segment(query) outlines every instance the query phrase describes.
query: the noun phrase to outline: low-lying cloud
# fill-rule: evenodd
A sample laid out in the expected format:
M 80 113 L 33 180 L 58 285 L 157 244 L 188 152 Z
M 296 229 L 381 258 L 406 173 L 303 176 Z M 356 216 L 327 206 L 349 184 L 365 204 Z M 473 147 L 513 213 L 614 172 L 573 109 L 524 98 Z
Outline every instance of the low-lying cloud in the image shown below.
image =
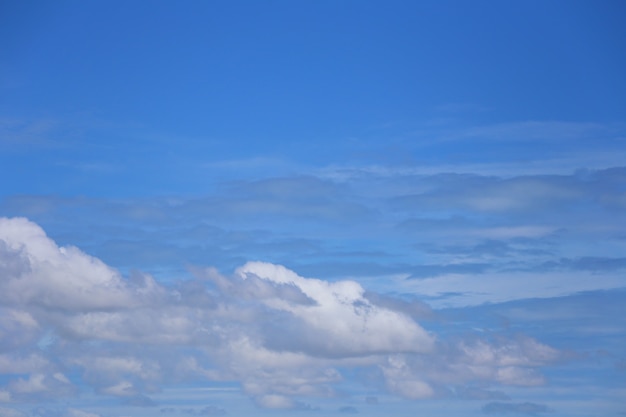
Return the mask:
M 416 320 L 431 314 L 427 306 L 372 292 L 353 280 L 329 281 L 303 277 L 282 265 L 250 261 L 226 276 L 213 268 L 190 268 L 190 278 L 163 284 L 138 271 L 126 277 L 112 267 L 74 247 L 59 247 L 39 226 L 23 218 L 1 218 L 0 225 L 0 371 L 8 381 L 0 386 L 0 399 L 7 403 L 21 403 L 53 398 L 71 398 L 79 388 L 89 387 L 97 395 L 117 398 L 125 404 L 155 405 L 149 396 L 160 391 L 165 383 L 190 382 L 237 382 L 259 407 L 280 409 L 310 407 L 303 399 L 335 396 L 347 369 L 363 369 L 375 376 L 379 389 L 401 397 L 415 400 L 445 396 L 468 397 L 449 390 L 455 385 L 462 394 L 466 385 L 478 382 L 485 386 L 536 386 L 544 383 L 540 368 L 559 360 L 561 352 L 524 335 L 513 338 L 482 338 L 476 335 L 450 341 Z M 81 415 L 78 409 L 69 414 Z

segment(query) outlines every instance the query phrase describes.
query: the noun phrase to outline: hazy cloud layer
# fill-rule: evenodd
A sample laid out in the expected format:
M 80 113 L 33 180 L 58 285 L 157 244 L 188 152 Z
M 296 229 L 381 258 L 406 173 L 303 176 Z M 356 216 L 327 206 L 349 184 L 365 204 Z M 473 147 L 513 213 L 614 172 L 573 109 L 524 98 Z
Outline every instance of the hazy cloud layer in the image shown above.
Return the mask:
M 550 412 L 550 408 L 545 405 L 528 402 L 520 403 L 491 402 L 482 407 L 482 411 L 487 414 L 510 414 L 535 415 Z
M 438 306 L 459 306 L 526 298 L 562 296 L 580 292 L 624 287 L 622 273 L 626 265 L 623 255 L 626 230 L 624 191 L 626 176 L 623 166 L 597 170 L 584 169 L 556 175 L 489 175 L 462 173 L 415 174 L 400 171 L 382 172 L 355 167 L 344 177 L 321 177 L 310 174 L 222 183 L 203 197 L 102 200 L 87 198 L 16 196 L 0 201 L 2 212 L 29 216 L 44 226 L 64 245 L 76 245 L 126 273 L 139 268 L 163 282 L 188 275 L 184 265 L 211 265 L 228 272 L 254 259 L 283 265 L 303 275 L 328 279 L 346 279 L 373 285 L 367 288 L 381 292 L 399 291 L 412 294 Z M 11 254 L 4 267 L 9 271 L 21 268 L 20 251 Z M 100 303 L 111 299 L 114 288 L 108 288 Z M 65 268 L 57 262 L 58 274 Z M 21 296 L 35 296 L 21 292 Z

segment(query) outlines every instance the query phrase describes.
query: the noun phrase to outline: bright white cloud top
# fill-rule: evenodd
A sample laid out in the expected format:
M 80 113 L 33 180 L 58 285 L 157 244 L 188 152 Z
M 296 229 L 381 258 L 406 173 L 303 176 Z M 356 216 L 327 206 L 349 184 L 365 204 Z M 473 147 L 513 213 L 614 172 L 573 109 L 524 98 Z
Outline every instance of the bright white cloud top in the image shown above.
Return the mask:
M 615 416 L 625 413 L 626 325 L 626 33 L 623 5 L 612 1 L 497 2 L 378 0 L 292 2 L 227 1 L 141 2 L 63 0 L 59 2 L 2 2 L 0 11 L 0 417 L 107 417 L 268 416 L 360 414 L 369 417 L 520 415 Z

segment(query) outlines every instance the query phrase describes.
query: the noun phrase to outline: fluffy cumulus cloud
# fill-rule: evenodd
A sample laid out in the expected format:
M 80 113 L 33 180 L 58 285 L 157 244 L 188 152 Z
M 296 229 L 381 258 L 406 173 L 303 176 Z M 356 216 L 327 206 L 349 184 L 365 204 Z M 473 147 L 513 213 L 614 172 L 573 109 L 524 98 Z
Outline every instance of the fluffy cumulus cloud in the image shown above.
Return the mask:
M 163 284 L 137 271 L 128 277 L 75 247 L 59 247 L 39 226 L 23 218 L 1 218 L 0 229 L 0 373 L 5 376 L 0 387 L 0 401 L 9 404 L 67 397 L 87 388 L 97 395 L 114 397 L 127 404 L 155 404 L 149 398 L 167 383 L 209 381 L 213 383 L 234 381 L 260 407 L 275 409 L 311 408 L 305 399 L 335 396 L 347 370 L 360 370 L 377 378 L 379 388 L 395 395 L 416 400 L 454 394 L 463 399 L 467 384 L 532 386 L 544 383 L 541 368 L 560 359 L 560 352 L 524 335 L 510 339 L 465 338 L 453 341 L 444 339 L 414 319 L 421 314 L 427 316 L 424 306 L 417 315 L 406 301 L 366 291 L 358 282 L 347 280 L 331 282 L 302 276 L 280 265 L 249 261 L 227 276 L 212 268 L 191 268 L 190 278 Z M 68 408 L 67 417 L 91 417 L 97 414 Z M 19 416 L 19 411 L 3 407 L 0 415 Z M 485 395 L 480 398 L 500 399 Z
M 0 283 L 0 292 L 3 302 L 7 305 L 30 305 L 54 309 L 79 311 L 129 307 L 136 303 L 131 297 L 121 276 L 114 270 L 97 259 L 87 255 L 75 247 L 59 247 L 47 237 L 43 230 L 36 225 L 24 219 L 0 219 L 1 242 L 0 255 L 3 279 Z
M 477 383 L 496 384 L 507 386 L 536 386 L 545 384 L 544 378 L 538 370 L 561 359 L 562 353 L 531 338 L 520 336 L 512 339 L 483 340 L 478 338 L 437 344 L 437 354 L 427 355 L 414 355 L 400 354 L 387 356 L 387 361 L 380 366 L 384 375 L 387 387 L 392 392 L 409 399 L 421 399 L 450 394 L 442 391 L 446 387 L 454 387 L 453 392 L 457 398 L 477 397 L 478 392 L 469 389 L 467 384 Z M 497 392 L 480 391 L 481 396 L 496 397 L 500 396 Z
M 289 339 L 297 342 L 301 349 L 313 355 L 338 356 L 359 356 L 376 353 L 405 352 L 428 352 L 432 350 L 434 342 L 433 337 L 411 319 L 403 314 L 372 304 L 364 295 L 365 291 L 359 284 L 353 281 L 328 282 L 316 279 L 306 279 L 281 266 L 264 263 L 254 262 L 245 265 L 237 270 L 236 274 L 244 280 L 258 278 L 278 286 L 290 286 L 300 291 L 310 299 L 312 303 L 293 303 L 284 298 L 270 297 L 263 300 L 264 304 L 273 309 L 286 312 L 296 321 L 299 331 Z

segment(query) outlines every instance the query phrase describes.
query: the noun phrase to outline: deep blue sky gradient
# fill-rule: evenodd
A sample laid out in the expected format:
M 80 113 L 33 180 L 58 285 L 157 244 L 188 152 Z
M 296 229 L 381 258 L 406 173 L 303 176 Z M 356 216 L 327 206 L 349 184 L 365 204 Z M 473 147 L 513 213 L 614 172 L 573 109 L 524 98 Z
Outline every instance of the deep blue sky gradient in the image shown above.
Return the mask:
M 121 161 L 126 167 L 125 180 L 133 186 L 106 191 L 108 195 L 135 193 L 138 188 L 170 193 L 182 192 L 189 177 L 195 176 L 186 162 L 215 161 L 265 156 L 302 164 L 367 163 L 380 158 L 378 146 L 382 141 L 395 146 L 394 164 L 411 157 L 418 161 L 454 161 L 467 152 L 498 160 L 506 150 L 479 143 L 454 143 L 454 149 L 411 150 L 429 140 L 414 133 L 434 124 L 446 128 L 523 121 L 618 123 L 626 112 L 626 82 L 622 75 L 626 57 L 620 51 L 626 40 L 623 28 L 624 7 L 618 2 L 529 2 L 510 4 L 490 3 L 348 2 L 191 2 L 175 7 L 170 3 L 74 2 L 5 4 L 2 32 L 7 45 L 2 54 L 3 98 L 0 109 L 23 135 L 36 128 L 50 131 L 47 153 L 36 152 L 24 137 L 9 145 L 2 162 L 20 171 L 23 183 L 17 191 L 43 192 L 38 176 L 26 170 L 29 165 L 43 165 L 64 179 L 57 192 L 69 194 L 91 194 L 88 183 L 70 184 L 77 172 L 68 167 L 75 158 L 97 167 L 105 161 Z M 98 187 L 106 188 L 106 182 L 94 177 Z M 130 167 L 143 159 L 144 169 Z M 26 119 L 38 126 L 20 126 Z

